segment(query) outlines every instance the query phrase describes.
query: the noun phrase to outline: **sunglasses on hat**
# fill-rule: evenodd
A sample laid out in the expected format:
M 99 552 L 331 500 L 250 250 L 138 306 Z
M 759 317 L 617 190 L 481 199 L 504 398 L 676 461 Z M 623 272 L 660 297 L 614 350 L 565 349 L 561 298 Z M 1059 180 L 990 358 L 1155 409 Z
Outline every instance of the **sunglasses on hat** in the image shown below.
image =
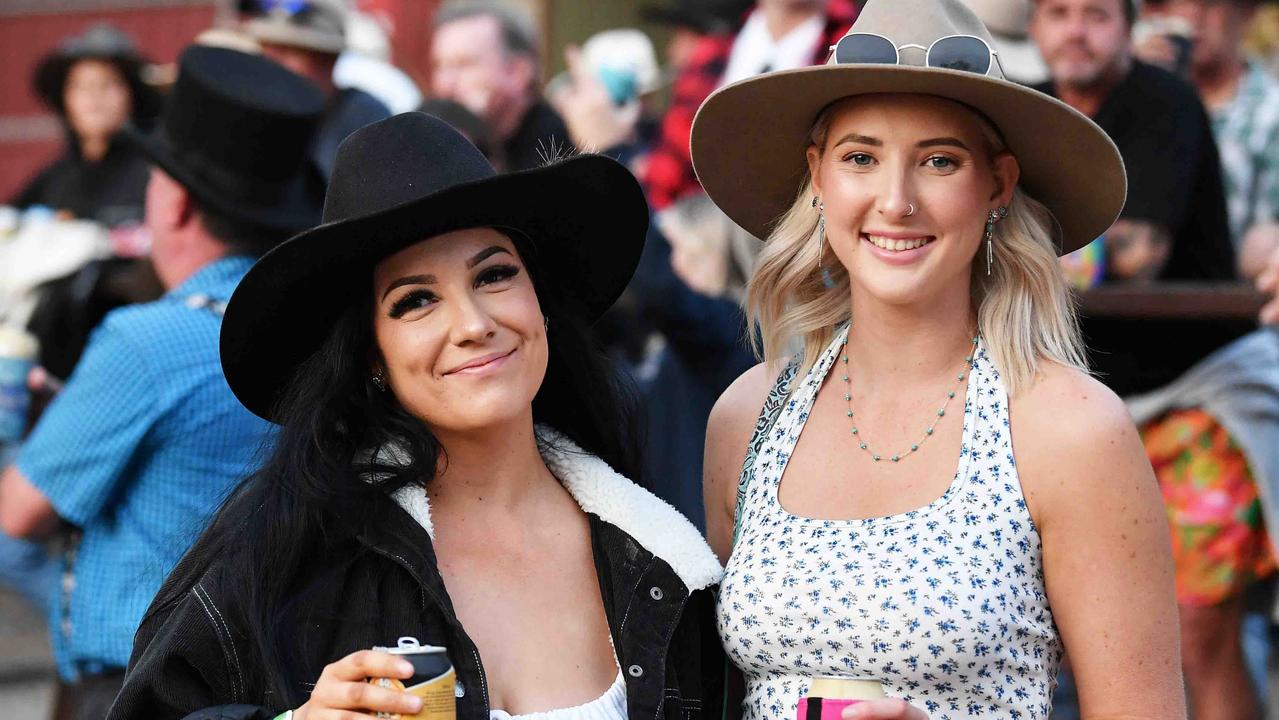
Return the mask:
M 988 75 L 992 64 L 998 64 L 1002 76 L 1003 69 L 998 57 L 998 53 L 981 38 L 969 35 L 951 35 L 937 39 L 927 47 L 916 44 L 897 45 L 887 37 L 872 33 L 859 32 L 848 34 L 830 48 L 837 64 L 900 64 L 900 50 L 911 49 L 925 51 L 925 67 L 971 72 L 981 75 Z

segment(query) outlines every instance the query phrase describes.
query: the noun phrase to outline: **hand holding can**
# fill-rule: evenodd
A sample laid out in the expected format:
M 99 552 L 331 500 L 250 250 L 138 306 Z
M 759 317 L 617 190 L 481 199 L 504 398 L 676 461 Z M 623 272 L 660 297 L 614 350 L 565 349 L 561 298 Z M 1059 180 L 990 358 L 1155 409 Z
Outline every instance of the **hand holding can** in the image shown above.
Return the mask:
M 366 714 L 389 713 L 395 718 L 402 714 L 411 716 L 422 708 L 422 700 L 403 691 L 378 686 L 367 681 L 369 677 L 407 679 L 413 676 L 414 668 L 411 662 L 388 653 L 369 650 L 362 650 L 350 654 L 324 668 L 307 703 L 293 712 L 292 720 L 323 720 L 345 716 L 348 710 Z
M 446 648 L 420 644 L 414 637 L 400 637 L 396 647 L 384 648 L 378 647 L 373 650 L 398 657 L 411 664 L 413 671 L 409 677 L 371 675 L 367 682 L 378 687 L 404 693 L 409 697 L 420 700 L 419 708 L 411 713 L 378 712 L 375 717 L 393 720 L 456 720 L 456 673 L 448 657 Z

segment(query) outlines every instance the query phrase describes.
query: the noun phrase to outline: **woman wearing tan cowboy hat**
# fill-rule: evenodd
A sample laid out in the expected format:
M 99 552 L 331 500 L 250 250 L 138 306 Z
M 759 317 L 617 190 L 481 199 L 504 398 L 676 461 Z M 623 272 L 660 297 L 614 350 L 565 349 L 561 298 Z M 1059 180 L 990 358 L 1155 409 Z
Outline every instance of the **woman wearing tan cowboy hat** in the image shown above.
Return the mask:
M 1056 258 L 1104 233 L 1122 206 L 1127 185 L 1119 153 L 1099 128 L 1064 104 L 1005 80 L 986 28 L 959 0 L 871 0 L 825 66 L 771 74 L 727 86 L 706 101 L 693 124 L 692 151 L 698 175 L 711 198 L 742 227 L 767 240 L 747 292 L 765 362 L 745 374 L 719 399 L 707 437 L 706 501 L 710 542 L 727 564 L 717 612 L 721 637 L 732 661 L 746 676 L 745 718 L 792 718 L 813 676 L 870 676 L 895 700 L 851 707 L 843 717 L 1046 718 L 1061 656 L 1069 651 L 1085 717 L 1184 717 L 1169 547 L 1159 492 L 1135 429 L 1120 401 L 1086 373 L 1077 322 Z

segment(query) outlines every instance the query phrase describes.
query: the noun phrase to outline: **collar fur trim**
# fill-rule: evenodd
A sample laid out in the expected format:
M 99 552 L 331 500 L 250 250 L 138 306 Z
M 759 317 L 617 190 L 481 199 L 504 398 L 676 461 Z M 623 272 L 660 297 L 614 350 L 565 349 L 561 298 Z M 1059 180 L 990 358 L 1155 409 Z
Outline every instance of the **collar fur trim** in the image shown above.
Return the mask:
M 719 582 L 724 571 L 698 530 L 673 507 L 617 472 L 601 459 L 583 450 L 556 430 L 540 425 L 537 431 L 540 452 L 548 467 L 585 511 L 596 515 L 630 535 L 647 550 L 668 563 L 690 591 L 703 589 Z M 416 486 L 407 486 L 392 493 L 392 498 L 434 538 L 434 531 L 427 494 Z

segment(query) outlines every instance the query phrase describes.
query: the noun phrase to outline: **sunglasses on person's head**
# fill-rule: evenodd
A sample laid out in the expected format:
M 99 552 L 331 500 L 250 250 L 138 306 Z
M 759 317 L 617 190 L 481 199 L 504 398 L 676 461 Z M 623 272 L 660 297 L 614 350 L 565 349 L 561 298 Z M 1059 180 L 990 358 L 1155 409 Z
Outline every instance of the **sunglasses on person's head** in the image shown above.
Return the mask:
M 927 47 L 916 44 L 897 45 L 887 37 L 871 33 L 850 33 L 830 48 L 837 64 L 900 64 L 900 51 L 910 49 L 925 52 L 925 67 L 972 72 L 981 75 L 988 75 L 993 63 L 999 65 L 1001 76 L 1004 72 L 997 53 L 981 38 L 969 35 L 952 35 L 937 39 Z
M 264 14 L 281 13 L 292 16 L 311 9 L 311 4 L 309 0 L 240 0 L 239 6 L 240 12 L 248 14 Z

